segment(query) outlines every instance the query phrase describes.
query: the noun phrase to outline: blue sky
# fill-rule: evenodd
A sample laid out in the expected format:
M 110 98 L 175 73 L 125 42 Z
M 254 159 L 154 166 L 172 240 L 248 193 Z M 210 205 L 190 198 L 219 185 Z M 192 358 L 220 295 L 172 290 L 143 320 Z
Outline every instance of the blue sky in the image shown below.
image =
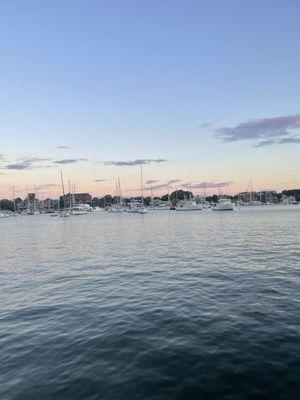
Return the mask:
M 166 159 L 161 163 L 152 162 L 145 166 L 145 179 L 157 179 L 162 184 L 177 178 L 183 184 L 189 182 L 232 182 L 233 189 L 243 188 L 252 177 L 259 188 L 297 186 L 299 149 L 300 59 L 300 2 L 291 0 L 261 1 L 83 1 L 70 0 L 50 1 L 11 0 L 0 3 L 0 129 L 1 135 L 0 194 L 12 186 L 52 184 L 58 181 L 59 160 L 88 159 L 64 164 L 65 175 L 76 182 L 81 189 L 90 190 L 96 194 L 113 188 L 116 176 L 120 176 L 128 190 L 136 186 L 137 169 L 129 166 L 120 167 L 104 165 L 103 161 L 124 161 L 140 159 Z M 217 134 L 223 129 L 237 127 L 232 133 L 240 137 L 240 128 L 248 138 L 229 140 Z M 29 158 L 48 158 L 47 163 L 37 161 L 22 169 L 6 168 Z M 253 119 L 259 122 L 253 126 L 242 125 Z M 279 121 L 280 130 L 276 131 L 278 117 L 287 118 Z M 69 149 L 57 149 L 58 145 L 68 145 Z M 105 179 L 104 184 L 93 182 L 101 178 Z M 257 138 L 257 130 L 264 133 Z M 288 136 L 293 140 L 281 141 Z

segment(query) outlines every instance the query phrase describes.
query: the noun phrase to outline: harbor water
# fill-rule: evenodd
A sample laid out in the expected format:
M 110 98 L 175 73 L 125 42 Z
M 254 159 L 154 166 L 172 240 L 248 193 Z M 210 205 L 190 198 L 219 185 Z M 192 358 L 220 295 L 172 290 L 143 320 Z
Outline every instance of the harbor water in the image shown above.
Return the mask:
M 180 213 L 175 211 L 152 212 L 145 215 L 120 213 L 112 214 L 101 212 L 67 218 L 50 218 L 47 214 L 0 219 L 0 400 L 54 400 L 99 399 L 103 400 L 300 399 L 300 206 L 263 206 L 258 207 L 244 207 L 232 212 L 201 211 Z

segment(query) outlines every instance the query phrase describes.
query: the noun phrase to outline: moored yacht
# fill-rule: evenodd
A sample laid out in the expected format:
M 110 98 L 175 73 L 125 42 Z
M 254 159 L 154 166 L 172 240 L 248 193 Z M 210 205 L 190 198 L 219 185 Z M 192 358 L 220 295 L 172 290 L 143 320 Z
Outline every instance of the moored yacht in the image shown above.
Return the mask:
M 215 211 L 231 211 L 234 209 L 234 205 L 231 200 L 231 199 L 224 197 L 220 197 L 218 203 L 212 207 L 212 210 Z
M 84 215 L 88 213 L 88 210 L 82 205 L 76 205 L 72 207 L 71 206 L 70 214 L 73 215 Z
M 191 200 L 186 200 L 182 202 L 179 203 L 175 208 L 176 211 L 198 211 L 202 210 L 202 206 L 201 204 L 197 204 L 195 200 L 189 199 Z
M 123 205 L 118 204 L 115 204 L 111 205 L 112 206 L 106 208 L 106 211 L 112 213 L 118 213 L 123 212 L 125 211 L 125 207 L 121 206 Z
M 143 214 L 148 213 L 148 208 L 146 208 L 144 204 L 143 185 L 143 173 L 142 164 L 140 167 L 140 173 L 141 191 L 141 202 L 137 201 L 135 201 L 131 202 L 129 208 L 125 211 L 131 213 L 136 213 Z
M 144 207 L 143 203 L 142 203 L 138 201 L 133 201 L 128 205 L 130 206 L 123 211 L 125 211 L 129 213 L 138 213 L 143 214 L 148 212 L 148 209 Z
M 59 217 L 65 218 L 70 216 L 70 213 L 66 210 L 65 203 L 65 195 L 64 184 L 62 171 L 60 171 L 61 180 L 61 184 L 63 197 L 63 207 L 60 211 L 59 213 Z

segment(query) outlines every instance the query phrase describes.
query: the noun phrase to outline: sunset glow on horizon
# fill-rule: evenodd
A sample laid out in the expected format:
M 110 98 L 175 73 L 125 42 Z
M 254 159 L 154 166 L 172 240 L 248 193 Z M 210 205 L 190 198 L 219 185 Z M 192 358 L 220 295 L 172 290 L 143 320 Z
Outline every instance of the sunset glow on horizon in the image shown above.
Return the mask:
M 295 2 L 252 1 L 242 6 L 237 1 L 219 2 L 217 6 L 208 2 L 189 1 L 189 8 L 183 2 L 100 2 L 93 0 L 87 3 L 78 1 L 70 2 L 6 2 L 1 5 L 0 22 L 0 38 L 2 61 L 0 67 L 1 142 L 0 147 L 0 198 L 26 197 L 28 191 L 35 191 L 40 199 L 61 196 L 60 170 L 63 171 L 66 193 L 69 179 L 78 192 L 90 192 L 93 196 L 114 195 L 116 179 L 120 178 L 123 196 L 139 195 L 141 187 L 139 165 L 143 165 L 144 193 L 160 196 L 177 189 L 190 190 L 196 195 L 217 193 L 234 194 L 249 189 L 251 181 L 254 191 L 300 188 L 299 169 L 300 129 L 300 82 L 298 75 L 300 64 L 300 46 L 299 5 Z

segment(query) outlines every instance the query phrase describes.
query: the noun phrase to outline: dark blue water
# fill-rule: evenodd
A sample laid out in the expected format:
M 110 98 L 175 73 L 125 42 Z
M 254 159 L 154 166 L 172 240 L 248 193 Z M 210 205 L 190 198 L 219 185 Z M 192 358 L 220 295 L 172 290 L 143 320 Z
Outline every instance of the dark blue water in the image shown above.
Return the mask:
M 237 212 L 218 213 L 205 211 L 189 213 L 161 212 L 145 215 L 115 215 L 100 213 L 63 219 L 38 216 L 0 219 L 0 400 L 99 399 L 103 400 L 228 399 L 300 399 L 300 207 L 275 207 L 245 208 Z

